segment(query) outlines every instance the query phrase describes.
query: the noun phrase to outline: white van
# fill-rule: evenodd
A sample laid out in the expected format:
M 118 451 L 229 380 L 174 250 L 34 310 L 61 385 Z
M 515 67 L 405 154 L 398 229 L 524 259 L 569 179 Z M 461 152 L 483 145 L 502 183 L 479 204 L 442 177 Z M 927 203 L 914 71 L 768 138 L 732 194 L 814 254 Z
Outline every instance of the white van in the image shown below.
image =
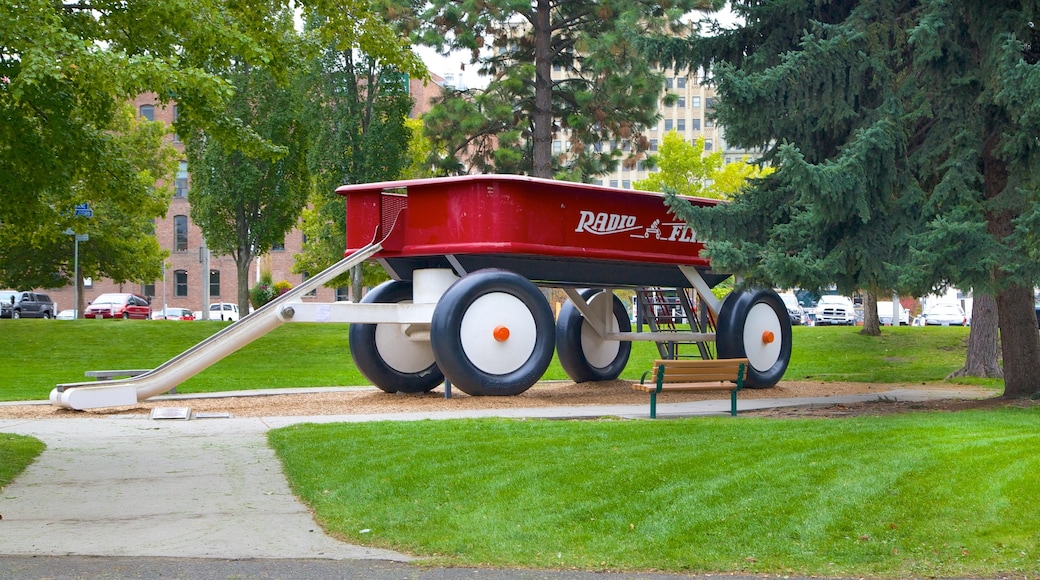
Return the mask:
M 892 326 L 893 304 L 891 301 L 877 301 L 877 311 L 879 319 L 881 325 Z M 909 309 L 905 308 L 899 305 L 899 325 L 909 325 L 910 321 L 909 314 Z

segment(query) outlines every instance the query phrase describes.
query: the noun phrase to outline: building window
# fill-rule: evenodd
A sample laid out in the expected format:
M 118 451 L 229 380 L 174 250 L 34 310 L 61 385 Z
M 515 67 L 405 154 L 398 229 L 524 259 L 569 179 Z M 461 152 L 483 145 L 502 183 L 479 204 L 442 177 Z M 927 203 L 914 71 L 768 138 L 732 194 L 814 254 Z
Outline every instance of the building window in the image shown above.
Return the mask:
M 285 243 L 284 238 L 280 241 L 272 244 L 272 251 L 284 251 L 285 249 Z M 306 243 L 305 239 L 303 243 Z
M 351 295 L 349 286 L 341 286 L 336 288 L 335 300 L 338 302 L 347 302 L 351 301 Z
M 704 124 L 705 128 L 713 128 L 714 126 L 714 120 L 710 118 L 705 118 L 705 120 Z
M 691 97 L 691 107 L 694 108 L 700 108 L 701 106 L 701 98 L 697 96 L 693 97 Z
M 685 108 L 686 106 L 686 96 L 682 96 L 677 99 L 677 107 L 680 108 Z
M 677 119 L 677 130 L 683 133 L 686 129 L 686 119 L 684 118 L 679 118 L 681 119 Z
M 188 217 L 183 215 L 178 215 L 174 217 L 174 232 L 175 236 L 174 243 L 174 251 L 183 252 L 187 251 L 188 247 Z
M 173 104 L 172 109 L 172 123 L 176 123 L 178 119 L 178 109 L 176 104 Z M 178 143 L 182 142 L 181 141 L 178 134 L 174 131 L 174 142 Z
M 705 104 L 706 108 L 708 108 L 712 109 L 715 107 L 716 99 L 714 98 L 707 98 Z
M 142 284 L 141 289 L 141 294 L 146 297 L 150 298 L 155 296 L 155 283 L 154 282 L 150 283 Z
M 562 142 L 558 140 L 554 140 L 552 143 L 552 153 L 555 155 L 559 155 L 562 151 Z
M 618 180 L 614 179 L 611 179 L 609 182 L 609 186 L 615 188 L 619 187 L 618 186 Z
M 673 130 L 674 126 L 674 121 L 671 119 L 666 119 L 665 122 L 664 128 L 665 132 Z
M 685 77 L 677 77 L 676 80 L 677 88 L 683 89 L 686 88 L 687 78 Z
M 667 77 L 666 80 L 666 89 L 672 89 L 674 85 L 674 78 L 672 77 Z
M 141 105 L 139 109 L 140 116 L 150 121 L 154 121 L 154 106 L 149 104 L 150 105 Z
M 713 149 L 713 141 L 707 138 L 704 142 L 704 151 L 712 151 Z
M 303 272 L 302 275 L 301 284 L 306 282 L 311 276 L 308 272 Z M 305 295 L 309 296 L 316 296 L 317 288 L 313 289 L 315 290 L 312 290 Z
M 181 161 L 176 176 L 174 198 L 186 198 L 188 193 L 188 165 L 186 161 Z
M 658 141 L 655 139 L 651 139 L 650 142 L 650 151 L 657 151 L 658 149 Z
M 209 292 L 211 297 L 220 297 L 220 270 L 210 270 L 209 275 Z
M 177 297 L 188 297 L 188 276 L 186 270 L 178 270 L 174 272 L 174 295 Z
M 626 179 L 627 180 L 622 180 L 622 188 L 625 189 L 631 189 L 631 181 Z

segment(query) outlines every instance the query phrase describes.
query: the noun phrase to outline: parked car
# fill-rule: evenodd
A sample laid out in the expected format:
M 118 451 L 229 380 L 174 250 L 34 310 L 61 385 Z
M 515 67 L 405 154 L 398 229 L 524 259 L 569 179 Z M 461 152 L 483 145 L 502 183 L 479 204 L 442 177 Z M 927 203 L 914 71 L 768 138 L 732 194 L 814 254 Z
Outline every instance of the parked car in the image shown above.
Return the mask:
M 924 320 L 924 325 L 928 326 L 935 325 L 945 326 L 956 325 L 967 325 L 968 320 L 963 310 L 959 305 L 952 303 L 939 303 L 929 307 L 921 316 Z
M 145 320 L 151 317 L 151 311 L 148 300 L 136 294 L 122 293 L 104 293 L 91 302 L 84 312 L 84 318 L 91 318 L 95 319 L 110 318 L 137 319 Z
M 881 325 L 892 325 L 892 313 L 893 303 L 890 301 L 877 301 L 877 309 L 879 320 Z M 910 323 L 909 309 L 905 308 L 900 305 L 899 321 L 899 325 L 909 325 Z
M 802 325 L 808 323 L 808 317 L 805 310 L 800 304 L 797 297 L 794 293 L 786 292 L 788 293 L 779 293 L 780 298 L 784 303 L 788 312 L 790 320 L 792 325 Z
M 76 309 L 67 309 L 65 310 L 61 310 L 55 317 L 55 319 L 60 320 L 72 320 L 76 318 Z
M 33 292 L 16 292 L 13 296 L 6 293 L 11 291 L 4 291 L 3 299 L 3 316 L 10 318 L 54 318 L 56 308 L 49 295 Z
M 20 294 L 20 291 L 14 290 L 0 290 L 0 318 L 12 318 L 13 306 Z
M 851 299 L 847 297 L 834 295 L 823 295 L 820 299 L 816 307 L 815 325 L 854 325 L 856 322 L 856 313 L 854 305 Z
M 153 312 L 151 318 L 154 320 L 186 320 L 188 321 L 195 320 L 194 314 L 188 308 L 170 307 Z
M 209 305 L 209 319 L 212 320 L 235 321 L 240 320 L 238 304 L 228 303 L 214 303 Z

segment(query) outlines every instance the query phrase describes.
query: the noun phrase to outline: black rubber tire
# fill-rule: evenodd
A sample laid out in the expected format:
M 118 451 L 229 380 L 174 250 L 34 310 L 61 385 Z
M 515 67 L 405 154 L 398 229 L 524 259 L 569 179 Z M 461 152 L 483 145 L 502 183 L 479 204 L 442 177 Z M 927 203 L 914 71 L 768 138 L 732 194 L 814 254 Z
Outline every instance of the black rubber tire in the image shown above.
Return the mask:
M 127 320 L 130 318 L 130 314 L 129 313 L 124 311 L 122 315 L 122 319 Z
M 15 309 L 12 313 L 12 319 L 19 319 L 21 318 L 21 314 L 20 311 L 16 310 Z
M 551 362 L 555 344 L 553 315 L 546 299 L 535 285 L 520 275 L 505 270 L 483 269 L 469 274 L 458 280 L 443 294 L 434 311 L 431 327 L 431 340 L 435 357 L 439 367 L 450 382 L 471 396 L 512 396 L 524 392 L 542 377 Z M 510 336 L 509 340 L 499 342 L 492 338 L 490 329 L 500 324 L 517 326 L 517 317 L 532 325 L 527 335 Z M 489 333 L 486 341 L 476 333 L 463 332 L 463 324 L 478 324 Z M 475 302 L 483 298 L 493 301 L 501 297 L 501 308 L 485 309 L 485 303 L 474 309 Z M 480 367 L 489 361 L 507 367 L 496 373 Z M 508 306 L 516 306 L 516 300 L 526 311 L 509 310 Z M 523 358 L 523 362 L 515 363 L 511 359 Z M 477 346 L 488 351 L 478 351 Z
M 629 341 L 605 341 L 599 338 L 574 304 L 569 300 L 562 308 L 559 314 L 556 326 L 556 341 L 557 357 L 566 373 L 574 382 L 605 381 L 617 379 L 623 371 L 628 362 L 633 344 Z M 615 343 L 618 349 L 616 354 L 608 364 L 599 366 L 589 360 L 589 354 L 586 350 L 589 341 L 596 343 Z M 613 312 L 617 325 L 617 330 L 621 332 L 631 332 L 631 324 L 628 311 L 620 298 L 612 294 Z M 579 293 L 588 303 L 604 291 L 597 289 L 586 289 Z M 583 342 L 583 332 L 586 338 Z
M 444 377 L 430 354 L 431 364 L 417 371 L 400 370 L 387 361 L 380 352 L 377 339 L 380 326 L 397 327 L 397 324 L 351 324 L 349 330 L 349 345 L 352 357 L 356 365 L 363 375 L 377 387 L 385 392 L 422 393 L 430 391 L 443 383 Z M 411 282 L 395 281 L 388 281 L 371 290 L 360 302 L 365 303 L 397 303 L 411 301 L 413 294 Z
M 782 378 L 790 362 L 792 333 L 790 320 L 785 305 L 778 295 L 772 289 L 751 289 L 731 293 L 724 301 L 720 311 L 717 326 L 717 348 L 718 358 L 749 358 L 749 363 L 744 384 L 746 388 L 768 388 L 776 385 Z M 749 352 L 748 345 L 761 335 L 759 329 L 745 327 L 754 308 L 757 317 L 764 317 L 768 329 L 779 329 L 779 350 L 768 348 L 761 352 Z M 770 309 L 775 319 L 769 316 Z

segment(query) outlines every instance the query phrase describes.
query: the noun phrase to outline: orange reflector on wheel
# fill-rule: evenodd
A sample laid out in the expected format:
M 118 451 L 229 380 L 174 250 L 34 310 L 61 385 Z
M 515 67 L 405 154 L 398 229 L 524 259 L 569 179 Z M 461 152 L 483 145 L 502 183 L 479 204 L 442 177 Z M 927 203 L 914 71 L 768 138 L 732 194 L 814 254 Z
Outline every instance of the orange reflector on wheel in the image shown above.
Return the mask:
M 774 343 L 775 338 L 775 334 L 771 331 L 767 330 L 762 333 L 762 339 L 763 343 L 768 344 Z
M 495 327 L 493 331 L 493 335 L 496 341 L 500 342 L 504 342 L 510 337 L 510 332 L 508 328 L 500 325 Z

